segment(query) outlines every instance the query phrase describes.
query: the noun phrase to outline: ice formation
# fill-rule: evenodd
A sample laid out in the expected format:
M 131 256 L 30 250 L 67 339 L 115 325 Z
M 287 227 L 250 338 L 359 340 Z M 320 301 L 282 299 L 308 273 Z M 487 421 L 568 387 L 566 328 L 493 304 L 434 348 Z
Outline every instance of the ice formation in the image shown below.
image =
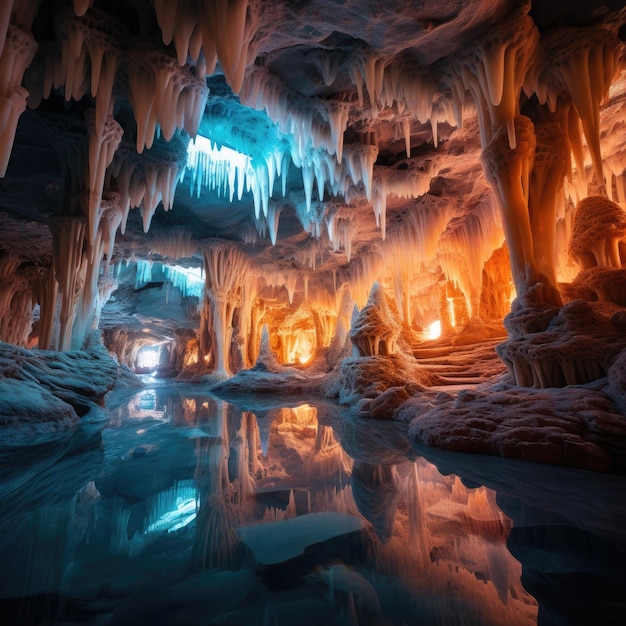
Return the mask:
M 554 30 L 542 40 L 545 60 L 545 66 L 540 65 L 532 87 L 541 102 L 547 103 L 551 111 L 557 110 L 560 98 L 570 98 L 581 121 L 591 156 L 594 170 L 598 183 L 604 186 L 604 180 L 599 132 L 599 107 L 606 94 L 619 65 L 618 61 L 620 46 L 618 38 L 609 30 L 602 28 L 567 27 Z M 585 181 L 587 176 L 584 165 L 584 158 L 576 141 L 571 143 L 578 169 L 578 175 Z
M 212 333 L 215 341 L 216 363 L 215 375 L 218 379 L 227 377 L 231 375 L 229 363 L 230 345 L 233 334 L 233 316 L 236 309 L 242 305 L 242 292 L 249 268 L 249 260 L 239 248 L 227 242 L 216 240 L 203 249 L 206 296 L 206 306 L 210 306 L 213 314 L 213 329 L 207 329 L 203 331 Z
M 527 14 L 529 2 L 506 19 L 492 28 L 486 37 L 473 45 L 468 46 L 452 59 L 451 78 L 450 83 L 456 110 L 461 111 L 465 90 L 470 90 L 478 111 L 482 145 L 484 149 L 493 136 L 502 126 L 506 126 L 508 146 L 515 151 L 517 141 L 515 119 L 519 114 L 519 97 L 535 58 L 535 52 L 539 39 L 539 33 L 532 19 Z
M 0 78 L 0 177 L 5 176 L 20 115 L 25 111 L 28 91 L 21 86 L 22 79 L 26 70 L 32 61 L 38 46 L 30 32 L 25 32 L 20 28 L 8 22 L 10 16 L 12 2 L 7 1 L 3 10 L 5 15 L 0 16 L 0 65 L 1 69 Z
M 535 124 L 536 145 L 532 171 L 529 181 L 528 203 L 533 236 L 534 258 L 539 270 L 549 278 L 553 285 L 556 285 L 556 240 L 557 204 L 570 161 L 565 135 L 558 124 L 552 123 Z
M 396 343 L 400 333 L 400 329 L 389 309 L 386 297 L 382 288 L 379 284 L 375 283 L 372 288 L 368 302 L 359 313 L 350 332 L 350 337 L 360 356 L 390 355 L 396 353 Z
M 529 183 L 530 174 L 533 168 L 536 144 L 533 124 L 526 116 L 519 116 L 514 119 L 515 135 L 517 139 L 515 148 L 509 148 L 509 132 L 506 126 L 501 126 L 484 150 L 481 157 L 486 177 L 492 186 L 500 211 L 510 255 L 513 278 L 519 296 L 525 283 L 528 267 L 532 272 L 536 267 L 534 256 L 533 236 L 528 209 Z
M 541 11 L 538 2 L 498 3 L 488 9 L 428 19 L 431 4 L 384 7 L 374 16 L 359 2 L 333 14 L 323 3 L 161 0 L 118 3 L 32 1 L 3 3 L 0 14 L 0 338 L 20 346 L 69 351 L 80 348 L 100 323 L 108 347 L 129 368 L 148 344 L 160 345 L 160 374 L 222 384 L 221 390 L 312 392 L 355 406 L 358 417 L 393 418 L 415 407 L 415 395 L 433 386 L 477 385 L 500 374 L 514 390 L 504 398 L 544 399 L 534 388 L 601 386 L 621 357 L 626 297 L 622 280 L 626 255 L 623 29 L 626 17 L 608 6 L 582 9 L 574 27 L 568 7 L 554 7 L 554 20 Z M 393 504 L 396 475 L 389 465 L 361 462 L 355 473 L 362 504 L 385 537 L 390 524 L 368 499 L 373 492 Z M 220 489 L 211 485 L 200 516 L 208 537 L 229 526 L 230 505 L 220 499 L 213 515 L 208 504 Z M 222 552 L 206 555 L 198 544 L 198 558 L 227 562 L 238 540 L 231 532 Z M 431 323 L 442 328 L 440 338 L 427 337 Z M 611 380 L 614 397 L 622 383 Z

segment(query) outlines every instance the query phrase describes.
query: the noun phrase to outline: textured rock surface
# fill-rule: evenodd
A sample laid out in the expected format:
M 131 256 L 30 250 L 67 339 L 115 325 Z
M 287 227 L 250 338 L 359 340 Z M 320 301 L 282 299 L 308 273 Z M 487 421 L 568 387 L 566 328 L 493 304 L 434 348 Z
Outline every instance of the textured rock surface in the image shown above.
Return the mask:
M 418 399 L 410 401 L 399 410 L 398 417 L 414 416 L 409 431 L 419 442 L 451 450 L 489 454 L 544 463 L 565 465 L 598 471 L 623 468 L 626 461 L 626 420 L 604 394 L 599 391 L 577 387 L 532 391 L 513 389 L 498 391 L 469 391 L 460 393 L 457 398 L 428 403 Z

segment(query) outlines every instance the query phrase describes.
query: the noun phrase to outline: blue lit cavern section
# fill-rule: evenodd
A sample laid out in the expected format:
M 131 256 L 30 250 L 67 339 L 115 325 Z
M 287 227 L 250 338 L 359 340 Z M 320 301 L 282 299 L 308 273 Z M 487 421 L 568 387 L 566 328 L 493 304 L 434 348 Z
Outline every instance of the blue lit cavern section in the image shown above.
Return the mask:
M 624 624 L 626 418 L 626 6 L 618 0 L 591 3 L 528 0 L 471 2 L 333 0 L 6 0 L 0 7 L 0 532 L 0 612 L 17 624 L 485 624 Z

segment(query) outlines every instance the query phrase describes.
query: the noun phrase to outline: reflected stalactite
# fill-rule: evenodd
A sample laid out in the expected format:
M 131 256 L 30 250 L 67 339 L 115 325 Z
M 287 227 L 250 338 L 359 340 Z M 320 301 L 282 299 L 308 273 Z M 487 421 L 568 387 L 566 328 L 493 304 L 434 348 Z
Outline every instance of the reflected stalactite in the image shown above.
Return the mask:
M 216 567 L 229 568 L 235 564 L 235 555 L 239 540 L 235 532 L 237 515 L 235 504 L 235 489 L 229 478 L 228 462 L 230 454 L 230 444 L 228 427 L 229 417 L 228 405 L 221 400 L 216 400 L 216 409 L 213 419 L 205 426 L 209 436 L 196 439 L 196 468 L 194 475 L 198 491 L 198 509 L 196 519 L 196 531 L 192 553 L 192 568 L 203 569 Z
M 400 480 L 394 465 L 374 465 L 362 462 L 358 462 L 353 465 L 351 476 L 352 493 L 357 507 L 360 512 L 373 526 L 377 536 L 384 545 L 391 541 L 395 518 L 395 513 L 401 490 Z

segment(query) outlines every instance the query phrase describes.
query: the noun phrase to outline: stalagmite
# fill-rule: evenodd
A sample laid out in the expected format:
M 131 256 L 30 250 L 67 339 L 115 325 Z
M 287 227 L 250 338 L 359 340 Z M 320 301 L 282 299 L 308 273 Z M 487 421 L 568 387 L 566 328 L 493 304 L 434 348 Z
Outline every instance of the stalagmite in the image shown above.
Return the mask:
M 213 376 L 223 379 L 230 376 L 229 358 L 230 346 L 233 331 L 232 322 L 235 309 L 241 306 L 243 284 L 249 267 L 249 260 L 238 248 L 229 242 L 216 241 L 208 244 L 202 250 L 204 265 L 206 285 L 206 298 L 205 307 L 210 306 L 213 311 L 213 317 L 216 345 L 216 368 Z
M 394 354 L 396 350 L 396 343 L 401 329 L 395 322 L 394 317 L 390 312 L 386 297 L 382 288 L 379 284 L 375 283 L 372 288 L 367 305 L 359 313 L 350 332 L 350 338 L 360 356 L 389 355 Z
M 120 206 L 120 197 L 118 193 L 106 192 L 99 201 L 97 209 L 98 217 L 97 232 L 93 242 L 85 242 L 86 266 L 84 272 L 83 287 L 78 298 L 72 332 L 71 344 L 73 348 L 80 349 L 87 335 L 93 324 L 99 317 L 100 310 L 104 304 L 99 298 L 100 292 L 101 264 L 106 253 L 107 259 L 102 278 L 108 277 L 109 262 L 114 243 L 115 234 L 122 221 L 122 212 Z M 81 209 L 86 216 L 90 213 L 93 199 L 91 192 L 81 195 Z
M 58 283 L 55 278 L 54 269 L 52 266 L 47 268 L 42 268 L 37 287 L 37 298 L 40 308 L 38 347 L 40 349 L 50 349 L 52 340 L 54 320 L 58 290 Z
M 556 209 L 559 194 L 569 165 L 570 157 L 564 134 L 559 125 L 554 123 L 535 124 L 536 144 L 533 169 L 529 181 L 529 208 L 534 249 L 534 258 L 539 270 L 549 278 L 552 284 L 556 286 L 556 260 L 555 255 L 557 214 Z
M 71 345 L 72 329 L 76 313 L 76 304 L 84 283 L 88 260 L 84 249 L 87 230 L 87 219 L 81 216 L 64 216 L 58 215 L 50 218 L 50 225 L 53 236 L 53 254 L 55 275 L 58 282 L 61 301 L 59 312 L 59 336 L 56 348 L 61 351 L 68 351 Z
M 619 247 L 620 242 L 626 238 L 626 212 L 617 204 L 601 196 L 591 196 L 578 203 L 574 212 L 569 251 L 577 260 L 583 270 L 598 266 L 621 268 L 622 264 Z
M 533 163 L 535 151 L 535 140 L 533 124 L 527 117 L 519 116 L 515 118 L 516 149 L 511 149 L 508 144 L 508 134 L 506 126 L 502 126 L 484 149 L 481 158 L 486 177 L 492 187 L 500 210 L 510 256 L 513 276 L 518 295 L 522 295 L 528 272 L 535 269 L 534 251 L 528 206 L 529 178 Z

